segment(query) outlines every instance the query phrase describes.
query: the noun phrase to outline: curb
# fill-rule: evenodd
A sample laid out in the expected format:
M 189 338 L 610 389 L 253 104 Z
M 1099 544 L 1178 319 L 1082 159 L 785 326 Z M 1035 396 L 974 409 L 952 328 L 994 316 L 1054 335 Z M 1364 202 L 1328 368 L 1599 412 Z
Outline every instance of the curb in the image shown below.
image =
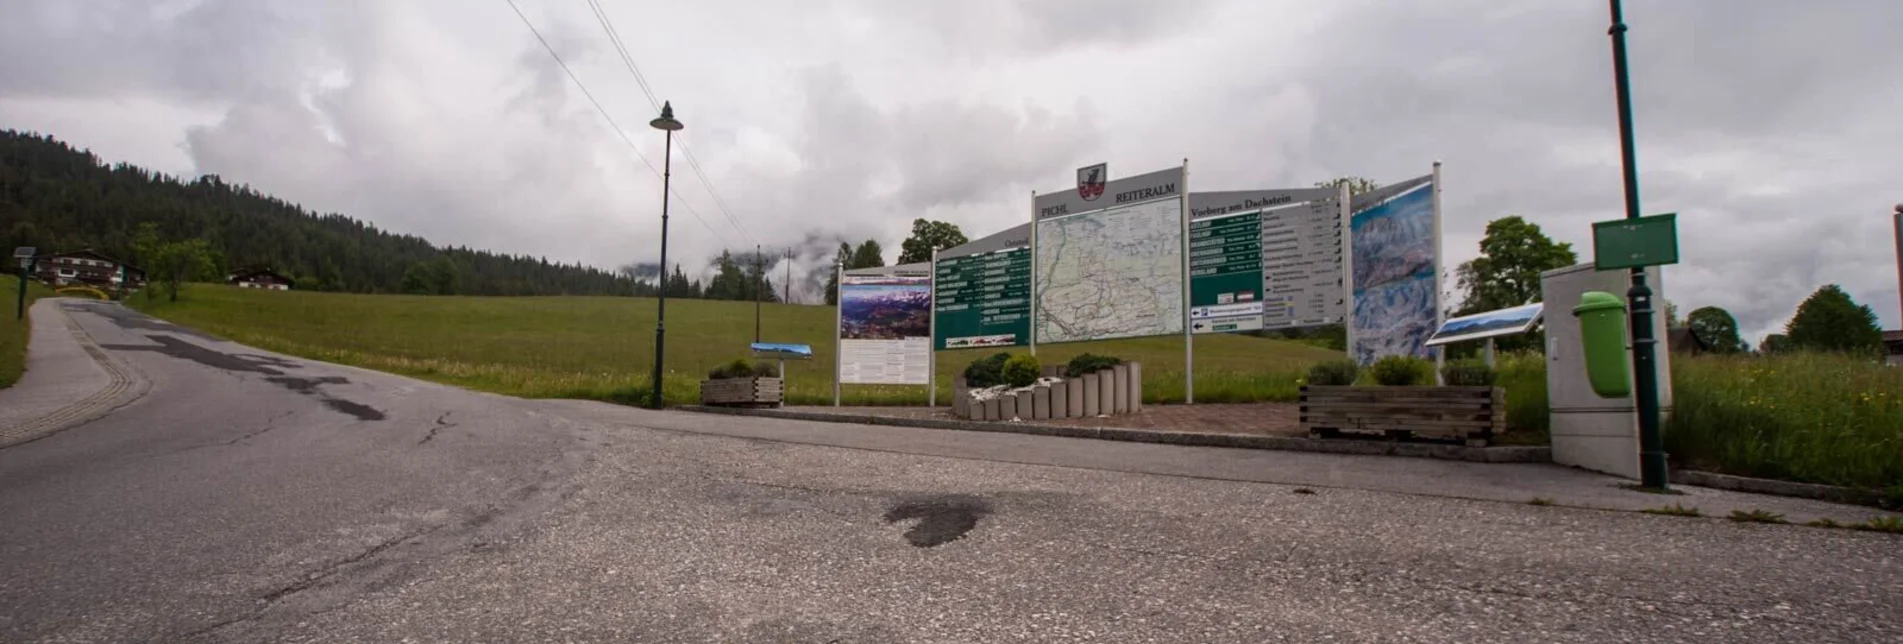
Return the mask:
M 1670 473 L 1669 480 L 1673 483 L 1731 491 L 1810 499 L 1882 508 L 1883 494 L 1854 488 L 1746 477 L 1701 471 L 1677 470 Z
M 10 428 L 0 435 L 0 449 L 33 441 L 102 417 L 145 396 L 152 387 L 151 381 L 130 365 L 122 364 L 108 355 L 77 322 L 61 308 L 62 319 L 75 341 L 98 366 L 107 373 L 109 380 L 106 386 L 81 399 L 25 424 Z
M 669 408 L 686 412 L 853 424 L 1036 435 L 1146 443 L 1360 455 L 1394 456 L 1491 463 L 1551 463 L 1550 448 L 1533 446 L 1485 447 L 1479 448 L 1458 445 L 1342 440 L 1321 440 L 1295 437 L 1161 431 L 1120 428 L 1103 428 L 878 416 L 852 414 L 688 405 Z

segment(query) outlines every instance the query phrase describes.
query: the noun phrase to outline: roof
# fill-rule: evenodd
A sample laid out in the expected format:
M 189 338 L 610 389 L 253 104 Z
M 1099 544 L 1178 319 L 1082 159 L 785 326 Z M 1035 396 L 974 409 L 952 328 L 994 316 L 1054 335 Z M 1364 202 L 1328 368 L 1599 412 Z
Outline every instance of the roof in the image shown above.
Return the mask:
M 1712 347 L 1695 333 L 1689 326 L 1669 328 L 1667 332 L 1668 350 L 1684 348 L 1685 349 L 1696 348 L 1700 350 L 1709 351 Z
M 235 281 L 259 277 L 272 277 L 285 282 L 295 284 L 293 279 L 268 267 L 250 267 L 232 271 L 228 277 L 229 281 Z
M 55 253 L 44 253 L 36 256 L 35 261 L 42 261 L 49 258 L 72 257 L 88 256 L 92 258 L 110 262 L 117 264 L 133 272 L 144 273 L 143 269 L 121 261 L 89 247 L 75 250 Z
M 1903 342 L 1903 330 L 1889 330 L 1882 332 L 1882 340 L 1887 343 L 1899 342 Z

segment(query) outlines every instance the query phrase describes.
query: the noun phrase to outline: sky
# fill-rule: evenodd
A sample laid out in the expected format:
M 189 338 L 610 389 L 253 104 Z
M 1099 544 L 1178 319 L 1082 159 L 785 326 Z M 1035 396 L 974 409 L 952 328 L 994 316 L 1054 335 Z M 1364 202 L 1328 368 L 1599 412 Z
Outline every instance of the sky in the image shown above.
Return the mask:
M 1442 160 L 1445 268 L 1474 257 L 1486 221 L 1520 214 L 1591 260 L 1590 223 L 1624 216 L 1606 3 L 1598 0 L 1484 1 L 1087 0 L 918 2 L 866 0 L 648 2 L 599 0 L 654 99 L 670 101 L 686 127 L 675 140 L 668 261 L 697 266 L 722 249 L 784 251 L 806 302 L 839 240 L 878 239 L 893 261 L 914 217 L 951 221 L 975 238 L 1028 220 L 1031 192 L 1072 189 L 1075 168 L 1107 161 L 1113 179 L 1189 162 L 1191 191 L 1300 187 L 1346 174 L 1400 182 Z M 504 0 L 9 0 L 0 29 L 0 127 L 45 132 L 101 155 L 186 177 L 208 174 L 436 242 L 608 267 L 658 260 L 664 134 L 645 125 L 657 112 L 586 0 L 514 0 L 620 129 L 612 127 Z M 1885 328 L 1901 327 L 1890 210 L 1903 199 L 1903 38 L 1903 3 L 1881 0 L 1634 0 L 1626 3 L 1643 211 L 1679 213 L 1682 262 L 1665 270 L 1663 294 L 1684 312 L 1710 304 L 1730 309 L 1751 341 L 1780 328 L 1807 293 L 1833 282 L 1876 310 Z

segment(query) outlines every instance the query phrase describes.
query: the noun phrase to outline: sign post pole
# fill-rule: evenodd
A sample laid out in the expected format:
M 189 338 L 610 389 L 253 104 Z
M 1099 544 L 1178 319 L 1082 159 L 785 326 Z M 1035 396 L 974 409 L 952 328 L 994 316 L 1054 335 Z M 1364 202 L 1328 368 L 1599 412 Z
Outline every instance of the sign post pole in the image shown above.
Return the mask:
M 1188 173 L 1188 159 L 1184 158 L 1182 169 L 1182 184 L 1179 188 L 1181 204 L 1181 230 L 1180 241 L 1182 249 L 1182 308 L 1185 351 L 1185 404 L 1194 404 L 1194 343 L 1193 324 L 1190 318 L 1191 300 L 1190 269 L 1191 252 L 1190 245 L 1189 223 L 1191 215 L 1188 196 L 1190 192 L 1187 179 Z
M 1435 258 L 1435 283 L 1434 287 L 1435 317 L 1436 330 L 1445 323 L 1445 310 L 1440 301 L 1443 285 L 1445 272 L 1440 264 L 1443 250 L 1442 246 L 1441 177 L 1442 162 L 1436 159 L 1432 166 L 1432 189 L 1431 197 L 1433 224 L 1433 238 Z M 1445 347 L 1436 347 L 1435 352 L 1435 380 L 1438 385 L 1445 385 L 1442 374 L 1445 364 Z
M 1343 182 L 1338 188 L 1340 239 L 1342 262 L 1342 302 L 1340 322 L 1343 326 L 1345 351 L 1348 359 L 1356 360 L 1355 345 L 1354 314 L 1354 286 L 1352 230 L 1352 194 L 1347 182 Z
M 1641 483 L 1644 487 L 1661 491 L 1668 488 L 1667 463 L 1662 437 L 1653 324 L 1652 292 L 1646 281 L 1645 266 L 1631 267 L 1631 286 L 1628 292 L 1631 308 L 1630 326 L 1632 332 L 1640 442 Z M 1610 32 L 1613 48 L 1616 98 L 1621 140 L 1624 197 L 1627 220 L 1641 218 L 1625 35 L 1627 28 L 1623 20 L 1620 0 L 1610 0 L 1611 24 Z
M 1037 192 L 1033 189 L 1032 196 L 1033 205 L 1029 239 L 1030 265 L 1030 289 L 1028 296 L 1030 303 L 1028 314 L 1030 321 L 1028 331 L 1028 353 L 1034 358 L 1037 354 L 1037 334 L 1041 305 L 1040 294 L 1037 287 L 1038 263 L 1038 241 L 1039 215 L 1036 205 Z
M 835 365 L 833 383 L 833 404 L 835 408 L 841 405 L 841 372 L 844 356 L 840 353 L 844 343 L 841 338 L 844 284 L 843 279 L 843 264 L 836 263 L 835 290 L 835 332 L 833 336 L 835 343 Z
M 928 377 L 927 385 L 928 391 L 928 408 L 936 408 L 936 315 L 936 300 L 937 286 L 936 273 L 938 249 L 934 247 L 932 251 L 929 265 L 931 290 L 929 299 L 932 310 L 928 317 L 929 321 L 927 339 L 928 359 L 927 363 Z

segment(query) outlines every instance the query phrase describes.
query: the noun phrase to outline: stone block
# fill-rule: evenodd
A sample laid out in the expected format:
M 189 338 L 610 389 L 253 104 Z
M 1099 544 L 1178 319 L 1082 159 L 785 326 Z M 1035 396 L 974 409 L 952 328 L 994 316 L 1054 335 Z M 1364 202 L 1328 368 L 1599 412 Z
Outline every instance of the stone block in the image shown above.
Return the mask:
M 1049 388 L 1050 400 L 1049 418 L 1054 419 L 1070 418 L 1069 409 L 1069 382 L 1059 382 L 1054 384 Z
M 1000 396 L 997 400 L 999 403 L 999 415 L 992 420 L 1008 421 L 1019 416 L 1017 408 L 1017 397 L 1007 394 Z
M 1112 415 L 1116 413 L 1115 404 L 1116 396 L 1114 370 L 1104 370 L 1092 375 L 1098 376 L 1099 394 L 1099 411 L 1101 415 Z
M 1114 379 L 1113 390 L 1113 408 L 1116 414 L 1126 414 L 1130 413 L 1129 392 L 1129 384 L 1130 380 L 1128 366 L 1120 363 L 1110 370 Z
M 1018 416 L 1021 420 L 1029 420 L 1033 419 L 1034 406 L 1033 401 L 1033 396 L 1031 391 L 1024 391 L 1016 393 L 1016 408 Z
M 1032 394 L 1032 413 L 1031 420 L 1047 420 L 1051 418 L 1051 391 L 1049 387 L 1040 386 L 1033 389 Z
M 1129 382 L 1130 398 L 1129 407 L 1132 413 L 1142 411 L 1143 389 L 1142 367 L 1140 363 L 1132 362 L 1127 364 L 1129 368 Z
M 1094 417 L 1100 415 L 1101 389 L 1098 374 L 1093 373 L 1082 376 L 1084 395 L 1082 417 Z

